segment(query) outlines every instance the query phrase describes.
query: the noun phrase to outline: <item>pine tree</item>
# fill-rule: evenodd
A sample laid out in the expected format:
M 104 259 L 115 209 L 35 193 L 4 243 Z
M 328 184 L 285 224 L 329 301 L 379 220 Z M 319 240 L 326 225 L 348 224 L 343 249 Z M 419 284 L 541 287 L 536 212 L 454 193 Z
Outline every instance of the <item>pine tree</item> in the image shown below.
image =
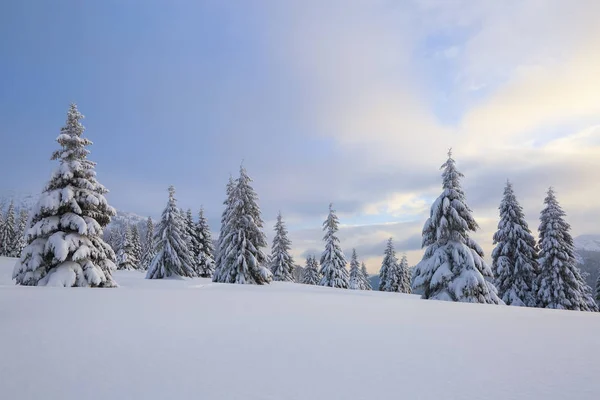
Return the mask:
M 363 284 L 364 290 L 372 290 L 371 282 L 370 281 L 370 277 L 367 271 L 366 265 L 363 261 L 362 263 L 361 269 L 363 280 Z
M 181 215 L 185 215 L 185 227 L 186 235 L 188 242 L 188 249 L 191 255 L 193 262 L 193 266 L 196 276 L 200 276 L 199 262 L 201 254 L 201 245 L 193 218 L 192 210 L 188 209 L 186 213 Z
M 308 256 L 306 260 L 306 267 L 303 274 L 302 281 L 303 284 L 314 285 L 319 285 L 321 278 L 319 272 L 319 267 L 318 262 L 314 256 Z
M 271 253 L 270 268 L 273 275 L 273 280 L 278 281 L 293 282 L 293 278 L 292 274 L 294 267 L 294 262 L 292 257 L 289 252 L 291 248 L 291 242 L 287 236 L 288 232 L 282 218 L 281 212 L 279 212 L 275 226 L 275 234 L 272 245 Z
M 413 289 L 423 289 L 422 298 L 450 301 L 496 304 L 502 303 L 493 284 L 485 279 L 493 278 L 492 271 L 483 259 L 484 253 L 478 244 L 468 235 L 479 227 L 471 214 L 471 210 L 466 203 L 466 199 L 460 183 L 463 174 L 458 171 L 450 150 L 447 161 L 442 165 L 443 173 L 443 192 L 432 205 L 430 216 L 423 227 L 423 247 L 427 247 L 422 260 L 415 266 Z
M 0 237 L 2 237 L 2 241 L 0 243 L 0 255 L 8 257 L 16 257 L 18 252 L 17 245 L 17 228 L 15 220 L 15 212 L 14 203 L 12 200 L 5 215 L 5 219 L 2 227 L 3 231 Z
M 398 275 L 397 279 L 398 283 L 398 292 L 404 293 L 411 294 L 411 279 L 410 272 L 406 255 L 403 255 L 398 265 Z
M 389 238 L 386 247 L 379 275 L 380 280 L 379 283 L 379 291 L 393 292 L 397 292 L 399 287 L 399 273 L 398 262 L 394 248 L 392 238 Z
M 365 288 L 364 283 L 364 279 L 363 274 L 361 270 L 356 251 L 355 249 L 352 249 L 352 255 L 350 265 L 349 289 L 356 290 L 364 290 Z
M 223 269 L 223 260 L 225 255 L 225 251 L 223 241 L 227 234 L 226 230 L 228 226 L 228 220 L 231 210 L 233 202 L 233 194 L 235 187 L 235 182 L 230 174 L 229 180 L 226 186 L 226 198 L 223 203 L 225 207 L 221 217 L 221 224 L 219 236 L 217 242 L 217 252 L 215 260 L 215 270 L 213 276 L 213 282 L 219 282 L 221 278 L 221 272 Z
M 214 247 L 211 232 L 207 220 L 204 215 L 204 211 L 201 207 L 199 214 L 198 222 L 195 227 L 198 240 L 200 244 L 200 253 L 198 261 L 198 269 L 200 277 L 209 278 L 213 276 L 215 270 L 214 251 Z
M 29 211 L 25 207 L 21 207 L 19 214 L 19 218 L 17 231 L 16 252 L 15 257 L 21 257 L 22 252 L 26 245 L 25 237 L 27 233 L 27 224 L 29 216 Z
M 156 230 L 154 238 L 156 244 L 155 251 L 155 256 L 150 264 L 146 275 L 146 279 L 161 279 L 174 276 L 187 277 L 194 277 L 193 261 L 190 253 L 187 248 L 185 233 L 186 228 L 184 218 L 177 207 L 175 196 L 175 188 L 171 185 L 168 190 L 169 192 L 169 199 L 167 205 L 162 213 L 161 220 Z
M 142 255 L 142 251 L 141 240 L 137 224 L 133 224 L 131 231 L 131 236 L 132 252 L 133 256 L 136 261 L 136 269 L 143 269 L 140 262 Z
M 323 239 L 325 242 L 325 249 L 321 256 L 321 268 L 320 273 L 322 277 L 320 285 L 325 286 L 348 289 L 349 275 L 346 266 L 346 260 L 339 243 L 339 240 L 336 234 L 338 230 L 338 219 L 332 204 L 330 204 L 328 217 L 323 224 L 323 229 L 326 233 Z
M 219 244 L 221 255 L 219 273 L 214 276 L 212 280 L 223 283 L 252 284 L 269 284 L 272 279 L 272 274 L 265 266 L 267 258 L 262 249 L 267 246 L 266 237 L 263 231 L 263 223 L 256 193 L 251 185 L 252 179 L 248 176 L 244 167 L 242 166 L 229 203 L 229 210 L 226 220 L 226 225 L 222 230 L 224 236 Z
M 500 207 L 500 220 L 498 226 L 498 230 L 494 235 L 493 239 L 496 246 L 492 253 L 492 269 L 495 277 L 494 282 L 500 297 L 507 305 L 535 307 L 537 302 L 537 297 L 535 287 L 537 277 L 539 270 L 535 240 L 524 217 L 523 210 L 517 200 L 511 183 L 507 181 Z
M 146 224 L 145 238 L 143 242 L 142 249 L 142 255 L 140 263 L 140 269 L 147 270 L 150 264 L 155 256 L 155 247 L 156 247 L 154 239 L 154 225 L 151 217 L 148 217 Z
M 131 227 L 128 224 L 125 229 L 124 236 L 122 240 L 122 245 L 117 258 L 118 260 L 118 270 L 133 270 L 138 269 L 139 260 L 136 258 L 136 254 L 132 231 Z
M 544 202 L 546 206 L 542 211 L 540 216 L 539 237 L 539 248 L 540 272 L 537 285 L 538 291 L 538 307 L 547 308 L 586 311 L 598 311 L 598 307 L 591 295 L 591 289 L 583 279 L 577 266 L 574 253 L 573 240 L 569 232 L 571 226 L 563 219 L 566 215 L 557 201 L 553 188 L 549 188 Z
M 117 212 L 108 204 L 104 196 L 108 191 L 96 181 L 95 163 L 87 159 L 89 151 L 85 148 L 93 143 L 82 136 L 84 129 L 80 122 L 83 117 L 78 111 L 76 105 L 72 104 L 68 113 L 66 125 L 62 129 L 57 141 L 62 148 L 53 154 L 52 159 L 60 161 L 60 165 L 43 191 L 37 204 L 31 212 L 31 219 L 27 237 L 28 244 L 23 251 L 20 259 L 12 273 L 17 284 L 35 286 L 77 286 L 110 287 L 117 286 L 112 277 L 115 256 L 112 248 L 102 240 L 103 229 Z

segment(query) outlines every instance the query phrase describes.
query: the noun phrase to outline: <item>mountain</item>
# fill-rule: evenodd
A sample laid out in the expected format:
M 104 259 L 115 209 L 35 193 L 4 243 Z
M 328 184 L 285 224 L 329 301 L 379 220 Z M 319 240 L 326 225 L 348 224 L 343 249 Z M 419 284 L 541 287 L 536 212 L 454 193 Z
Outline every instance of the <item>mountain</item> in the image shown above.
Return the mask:
M 594 289 L 597 278 L 600 272 L 600 235 L 587 234 L 589 235 L 581 235 L 574 238 L 574 243 L 577 261 L 587 283 Z
M 117 210 L 117 215 L 111 218 L 111 223 L 110 221 L 109 227 L 117 226 L 136 225 L 136 224 L 140 225 L 146 222 L 147 218 L 134 213 Z

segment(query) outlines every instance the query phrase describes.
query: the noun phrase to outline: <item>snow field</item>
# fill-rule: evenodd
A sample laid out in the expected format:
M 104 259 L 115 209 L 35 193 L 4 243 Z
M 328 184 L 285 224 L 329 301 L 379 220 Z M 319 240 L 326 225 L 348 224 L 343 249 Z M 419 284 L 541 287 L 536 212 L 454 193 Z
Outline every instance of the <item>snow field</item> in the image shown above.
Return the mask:
M 10 280 L 14 259 L 0 258 L 0 396 L 7 399 L 235 399 L 312 400 L 400 398 L 409 399 L 499 399 L 590 400 L 599 396 L 600 315 L 591 313 L 419 300 L 418 296 L 370 291 L 355 291 L 277 282 L 265 286 L 216 284 L 207 279 L 146 280 L 139 271 L 116 271 L 114 277 L 121 287 L 114 289 L 19 287 Z

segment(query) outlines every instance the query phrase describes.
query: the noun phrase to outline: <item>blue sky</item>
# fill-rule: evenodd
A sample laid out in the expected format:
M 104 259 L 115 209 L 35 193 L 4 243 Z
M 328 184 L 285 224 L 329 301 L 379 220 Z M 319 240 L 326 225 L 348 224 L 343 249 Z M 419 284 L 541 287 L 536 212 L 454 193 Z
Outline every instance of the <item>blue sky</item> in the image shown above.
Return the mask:
M 269 230 L 279 208 L 288 221 L 297 256 L 320 250 L 320 224 L 331 200 L 341 215 L 343 248 L 356 247 L 374 271 L 386 238 L 391 235 L 413 263 L 419 260 L 418 235 L 440 186 L 438 170 L 450 145 L 464 174 L 468 198 L 482 228 L 478 238 L 489 253 L 503 181 L 511 179 L 534 228 L 546 188 L 552 184 L 570 216 L 575 234 L 596 232 L 600 210 L 592 200 L 598 191 L 594 172 L 599 167 L 600 71 L 600 29 L 593 17 L 600 12 L 596 1 L 529 0 L 496 2 L 418 0 L 410 1 L 117 1 L 6 1 L 0 5 L 0 129 L 5 145 L 0 162 L 0 192 L 39 192 L 55 166 L 49 159 L 70 102 L 75 101 L 84 116 L 100 181 L 110 190 L 109 200 L 116 208 L 157 217 L 166 202 L 166 187 L 175 184 L 181 206 L 196 208 L 203 204 L 216 231 L 228 174 L 236 174 L 242 159 L 255 182 Z

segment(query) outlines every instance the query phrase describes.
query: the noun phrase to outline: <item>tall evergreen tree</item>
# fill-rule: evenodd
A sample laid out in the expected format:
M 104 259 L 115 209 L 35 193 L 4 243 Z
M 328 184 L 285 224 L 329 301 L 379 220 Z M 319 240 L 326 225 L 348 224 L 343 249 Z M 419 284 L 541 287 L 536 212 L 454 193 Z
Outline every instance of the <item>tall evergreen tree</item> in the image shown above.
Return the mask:
M 467 203 L 460 181 L 463 176 L 456 168 L 451 152 L 449 150 L 448 159 L 442 166 L 443 190 L 441 195 L 436 199 L 431 208 L 430 217 L 426 222 L 423 229 L 423 247 L 427 247 L 422 260 L 415 266 L 413 289 L 423 289 L 422 298 L 450 301 L 496 304 L 502 303 L 493 284 L 485 279 L 493 278 L 492 271 L 483 259 L 484 255 L 483 250 L 468 234 L 477 230 L 478 226 Z
M 227 235 L 228 220 L 233 203 L 233 194 L 235 187 L 235 182 L 232 176 L 230 175 L 226 188 L 226 198 L 223 203 L 225 207 L 221 217 L 221 225 L 219 235 L 217 242 L 217 251 L 215 259 L 215 270 L 213 276 L 213 282 L 219 282 L 221 278 L 220 274 L 223 269 L 223 262 L 225 254 L 225 250 L 224 245 L 222 245 L 224 239 Z
M 398 280 L 398 292 L 410 294 L 411 292 L 411 279 L 410 272 L 406 255 L 404 254 L 401 258 L 400 262 L 399 262 L 397 271 L 398 273 L 397 282 Z
M 175 195 L 175 187 L 169 186 L 169 199 L 167 205 L 162 214 L 160 222 L 156 230 L 154 239 L 156 244 L 155 251 L 156 254 L 148 268 L 146 279 L 161 279 L 174 276 L 187 277 L 194 277 L 193 261 L 190 253 L 187 248 L 185 232 L 186 228 L 184 218 L 177 207 Z
M 492 253 L 492 269 L 495 277 L 494 282 L 500 297 L 507 305 L 535 307 L 537 303 L 537 296 L 535 287 L 539 268 L 535 240 L 524 217 L 523 210 L 517 200 L 511 183 L 507 181 L 503 198 L 499 207 L 500 213 L 500 220 L 498 224 L 498 230 L 494 235 L 493 239 L 496 246 Z
M 308 256 L 306 260 L 306 267 L 303 274 L 302 281 L 303 284 L 314 285 L 319 285 L 321 279 L 319 271 L 319 266 L 315 256 Z
M 9 205 L 8 209 L 5 215 L 5 219 L 2 227 L 3 231 L 0 235 L 2 239 L 0 242 L 0 255 L 8 257 L 16 257 L 17 253 L 17 228 L 15 218 L 15 212 L 14 203 L 12 200 Z
M 136 258 L 136 254 L 132 231 L 131 227 L 128 224 L 125 229 L 124 236 L 122 240 L 122 245 L 117 257 L 118 263 L 117 268 L 120 270 L 133 270 L 138 269 L 139 260 Z
M 323 229 L 326 233 L 323 239 L 325 243 L 325 249 L 321 256 L 321 268 L 320 273 L 322 277 L 320 284 L 322 286 L 347 289 L 349 282 L 349 275 L 346 266 L 346 260 L 341 248 L 339 240 L 336 234 L 338 230 L 338 219 L 332 204 L 330 204 L 328 217 L 323 224 Z
M 147 270 L 150 264 L 155 256 L 155 247 L 156 247 L 154 239 L 154 224 L 151 218 L 152 217 L 148 217 L 146 224 L 145 236 L 142 247 L 142 256 L 140 262 L 140 269 Z
M 214 246 L 210 229 L 208 222 L 204 214 L 204 209 L 201 207 L 199 214 L 198 222 L 195 227 L 197 236 L 200 244 L 200 253 L 198 261 L 198 269 L 200 277 L 209 278 L 213 276 L 215 270 L 214 251 Z
M 398 292 L 399 282 L 399 273 L 398 262 L 394 248 L 392 238 L 390 237 L 387 242 L 386 248 L 384 254 L 384 258 L 380 269 L 379 278 L 380 278 L 379 285 L 379 291 L 394 292 Z
M 362 261 L 361 269 L 363 280 L 364 290 L 372 290 L 371 282 L 370 281 L 370 277 L 367 271 L 366 264 L 363 262 Z
M 273 275 L 273 280 L 278 281 L 293 282 L 293 278 L 292 274 L 294 267 L 294 262 L 292 256 L 290 255 L 291 243 L 288 237 L 288 232 L 282 218 L 281 212 L 279 212 L 275 226 L 275 234 L 272 245 L 271 253 L 270 268 Z
M 363 274 L 361 270 L 356 251 L 355 249 L 352 249 L 352 255 L 350 265 L 349 289 L 356 290 L 364 290 L 365 288 L 364 278 Z
M 27 224 L 29 216 L 29 211 L 26 207 L 21 207 L 19 212 L 19 216 L 17 232 L 16 251 L 15 257 L 21 257 L 22 252 L 26 245 L 25 237 L 27 232 Z
M 192 210 L 189 208 L 185 214 L 185 220 L 186 236 L 188 239 L 188 250 L 190 251 L 193 261 L 193 267 L 195 272 L 198 277 L 201 272 L 199 266 L 199 262 L 202 250 L 201 245 L 193 218 Z
M 557 201 L 553 188 L 549 188 L 544 202 L 546 206 L 541 212 L 539 229 L 540 269 L 537 286 L 538 290 L 538 306 L 544 308 L 586 311 L 598 311 L 598 307 L 591 294 L 591 290 L 582 277 L 576 263 L 572 238 L 569 232 L 571 226 L 563 219 L 566 215 Z
M 269 284 L 272 279 L 272 273 L 264 266 L 268 258 L 262 250 L 267 244 L 266 237 L 263 231 L 263 224 L 257 195 L 251 185 L 252 180 L 248 175 L 243 165 L 240 169 L 240 175 L 233 189 L 229 207 L 229 212 L 226 218 L 226 225 L 223 229 L 224 235 L 219 245 L 222 252 L 218 274 L 213 277 L 213 281 L 224 283 L 251 284 Z
M 82 136 L 84 129 L 80 121 L 83 117 L 78 111 L 76 105 L 72 104 L 68 112 L 66 125 L 62 128 L 57 140 L 61 148 L 53 153 L 52 160 L 60 160 L 60 165 L 43 191 L 37 204 L 31 212 L 31 219 L 27 237 L 28 244 L 23 251 L 19 261 L 15 266 L 13 276 L 17 284 L 35 286 L 77 286 L 110 287 L 117 286 L 112 277 L 115 256 L 112 248 L 102 240 L 103 229 L 117 212 L 108 204 L 104 196 L 108 191 L 96 180 L 95 163 L 87 159 L 89 151 L 85 148 L 93 143 Z
M 136 261 L 136 269 L 143 269 L 140 264 L 140 262 L 142 255 L 142 251 L 141 240 L 139 230 L 136 222 L 131 228 L 131 243 L 133 252 L 133 256 Z

